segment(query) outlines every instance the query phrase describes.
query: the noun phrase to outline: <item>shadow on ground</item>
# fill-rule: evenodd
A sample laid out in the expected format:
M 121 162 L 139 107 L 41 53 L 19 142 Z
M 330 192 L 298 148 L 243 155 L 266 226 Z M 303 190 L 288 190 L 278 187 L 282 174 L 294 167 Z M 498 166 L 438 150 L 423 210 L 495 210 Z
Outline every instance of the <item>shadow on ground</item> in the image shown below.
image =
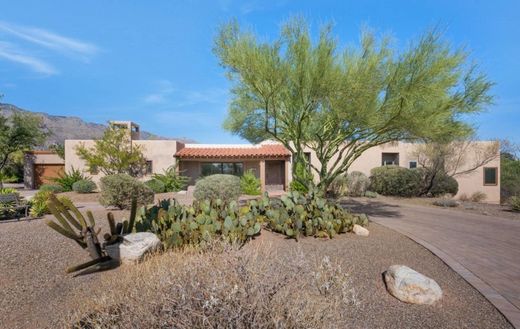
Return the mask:
M 350 210 L 356 213 L 364 213 L 369 216 L 388 217 L 392 217 L 396 218 L 402 216 L 399 211 L 400 206 L 396 205 L 393 205 L 377 201 L 364 201 L 350 198 L 348 199 L 343 199 L 339 201 L 341 206 Z

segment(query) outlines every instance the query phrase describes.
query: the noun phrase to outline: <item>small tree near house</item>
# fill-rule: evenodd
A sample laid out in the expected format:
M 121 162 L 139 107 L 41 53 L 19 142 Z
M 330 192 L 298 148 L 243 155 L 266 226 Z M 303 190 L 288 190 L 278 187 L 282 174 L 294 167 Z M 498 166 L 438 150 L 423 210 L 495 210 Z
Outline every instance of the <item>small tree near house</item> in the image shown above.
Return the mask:
M 13 157 L 17 153 L 35 148 L 36 147 L 43 144 L 48 133 L 43 126 L 41 118 L 35 115 L 15 113 L 11 117 L 7 118 L 0 113 L 0 189 L 2 186 L 2 177 L 6 166 Z
M 332 36 L 330 24 L 324 27 L 315 42 L 311 36 L 307 25 L 302 19 L 293 19 L 283 26 L 280 37 L 273 42 L 259 41 L 253 33 L 242 31 L 236 22 L 224 25 L 217 36 L 214 51 L 233 83 L 232 96 L 225 128 L 254 143 L 269 138 L 279 141 L 291 152 L 294 162 L 303 166 L 293 165 L 292 179 L 306 185 L 312 184 L 297 172 L 297 168 L 308 168 L 319 177 L 318 187 L 324 191 L 338 175 L 344 174 L 358 157 L 369 148 L 397 140 L 435 140 L 443 136 L 465 136 L 471 133 L 471 127 L 461 120 L 460 116 L 480 112 L 492 99 L 489 93 L 492 83 L 472 65 L 467 65 L 467 53 L 444 42 L 437 30 L 429 31 L 403 51 L 397 51 L 388 38 L 377 39 L 372 33 L 363 33 L 360 47 L 350 47 L 341 52 L 337 47 L 338 41 Z M 310 164 L 304 153 L 305 149 L 312 149 L 316 154 L 319 164 Z
M 424 195 L 429 194 L 434 185 L 435 180 L 443 176 L 456 177 L 468 174 L 498 158 L 500 154 L 498 141 L 489 143 L 479 143 L 470 138 L 451 141 L 433 142 L 417 145 L 412 154 L 417 160 L 419 166 L 423 171 L 424 184 L 423 189 L 419 194 Z
M 143 175 L 146 169 L 146 160 L 143 154 L 143 147 L 132 143 L 131 138 L 127 131 L 111 125 L 105 131 L 101 139 L 95 141 L 94 147 L 88 147 L 83 144 L 76 146 L 76 152 L 81 159 L 85 161 L 88 168 L 91 172 L 95 171 L 99 171 L 106 175 L 123 174 L 127 174 L 131 176 L 136 177 Z

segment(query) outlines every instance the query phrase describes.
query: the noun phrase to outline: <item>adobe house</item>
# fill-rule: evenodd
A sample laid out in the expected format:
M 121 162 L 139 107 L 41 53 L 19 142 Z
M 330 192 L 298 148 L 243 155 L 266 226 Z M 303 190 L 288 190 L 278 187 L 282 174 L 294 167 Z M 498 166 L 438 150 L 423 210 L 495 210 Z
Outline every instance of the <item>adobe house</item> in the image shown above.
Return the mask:
M 140 140 L 139 125 L 128 121 L 117 121 L 112 124 L 128 130 L 133 144 L 143 146 L 148 165 L 146 174 L 142 179 L 150 179 L 153 173 L 161 173 L 170 166 L 176 164 L 183 175 L 190 177 L 190 185 L 193 185 L 198 178 L 217 173 L 240 175 L 250 169 L 260 179 L 263 191 L 274 191 L 287 190 L 291 181 L 292 160 L 290 152 L 281 144 L 273 141 L 266 141 L 256 145 L 246 144 L 233 145 L 229 144 L 186 144 L 173 140 Z M 418 166 L 417 159 L 413 158 L 413 151 L 417 144 L 398 142 L 372 148 L 363 153 L 350 167 L 350 171 L 360 171 L 369 176 L 372 168 L 384 165 L 397 165 L 402 167 L 413 168 Z M 455 177 L 459 184 L 459 192 L 457 196 L 464 194 L 469 196 L 475 192 L 480 191 L 487 195 L 486 202 L 495 203 L 500 203 L 500 158 L 497 152 L 497 157 L 485 165 L 468 174 Z M 85 170 L 97 183 L 102 176 L 101 172 L 88 172 L 83 160 L 79 158 L 74 149 L 81 143 L 88 147 L 94 145 L 94 140 L 65 140 L 65 171 L 73 168 Z M 306 154 L 314 166 L 319 165 L 316 155 L 312 150 L 307 150 Z M 473 148 L 483 147 L 493 142 L 477 142 Z

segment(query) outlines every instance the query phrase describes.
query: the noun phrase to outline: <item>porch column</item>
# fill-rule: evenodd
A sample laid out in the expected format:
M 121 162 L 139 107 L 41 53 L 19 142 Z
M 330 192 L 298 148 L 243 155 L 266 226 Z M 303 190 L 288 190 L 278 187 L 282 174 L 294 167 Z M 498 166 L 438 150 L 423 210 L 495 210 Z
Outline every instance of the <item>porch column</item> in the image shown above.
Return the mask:
M 288 160 L 285 160 L 284 162 L 285 166 L 284 170 L 285 170 L 284 180 L 285 186 L 284 184 L 284 189 L 285 191 L 289 191 L 289 188 L 290 168 L 289 166 L 290 164 Z
M 260 173 L 261 189 L 262 193 L 265 192 L 265 177 L 266 179 L 265 170 L 265 160 L 260 160 Z

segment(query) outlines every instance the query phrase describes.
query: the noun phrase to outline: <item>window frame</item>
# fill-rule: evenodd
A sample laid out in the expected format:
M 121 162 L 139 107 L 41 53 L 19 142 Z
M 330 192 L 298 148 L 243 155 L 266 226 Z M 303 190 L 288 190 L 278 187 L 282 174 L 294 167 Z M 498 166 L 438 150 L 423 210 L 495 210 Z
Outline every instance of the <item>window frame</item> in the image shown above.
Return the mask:
M 239 177 L 243 176 L 244 172 L 244 162 L 239 161 L 235 162 L 218 161 L 214 162 L 208 161 L 210 162 L 200 162 L 200 171 L 201 177 L 205 177 L 210 176 L 216 174 L 225 174 L 224 171 L 224 166 L 225 164 L 232 165 L 233 169 L 233 173 L 229 174 Z M 214 167 L 212 168 L 217 168 L 216 164 L 220 170 L 220 172 L 214 172 L 208 175 L 204 175 L 203 172 L 203 166 L 206 165 L 210 165 Z M 241 170 L 236 170 L 240 167 Z
M 483 170 L 483 186 L 497 186 L 498 184 L 498 167 L 484 167 Z M 495 172 L 495 182 L 493 183 L 486 183 L 486 170 L 489 169 L 493 169 Z
M 408 168 L 411 169 L 417 169 L 418 165 L 418 161 L 416 160 L 410 160 L 412 161 L 407 161 L 409 162 L 408 164 Z M 411 164 L 413 163 L 416 165 L 412 168 Z
M 153 160 L 146 160 L 145 175 L 152 175 L 153 173 Z

